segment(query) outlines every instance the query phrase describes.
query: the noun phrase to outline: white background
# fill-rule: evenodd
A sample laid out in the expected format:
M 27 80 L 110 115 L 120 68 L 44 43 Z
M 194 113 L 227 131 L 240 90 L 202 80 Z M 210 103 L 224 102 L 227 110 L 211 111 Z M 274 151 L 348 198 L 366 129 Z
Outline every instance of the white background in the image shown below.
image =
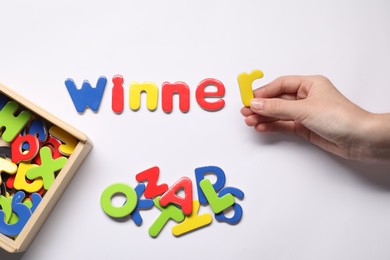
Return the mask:
M 26 253 L 12 255 L 0 251 L 0 259 L 155 259 L 377 259 L 390 259 L 390 173 L 387 167 L 361 164 L 336 158 L 296 137 L 275 134 L 262 136 L 246 126 L 239 111 L 242 106 L 236 78 L 240 72 L 262 69 L 266 77 L 256 82 L 255 88 L 283 74 L 322 74 L 328 76 L 345 95 L 359 105 L 373 112 L 389 112 L 390 50 L 390 2 L 385 0 L 357 1 L 326 0 L 322 1 L 156 1 L 8 1 L 0 0 L 0 81 L 48 111 L 88 135 L 94 143 L 94 148 Z M 195 181 L 194 168 L 214 164 L 226 171 L 227 185 L 242 189 L 247 197 L 240 203 L 244 210 L 244 217 L 238 225 L 232 226 L 215 221 L 208 227 L 177 239 L 171 233 L 171 221 L 155 240 L 148 236 L 148 229 L 160 212 L 156 209 L 141 212 L 145 223 L 139 228 L 132 221 L 116 222 L 105 215 L 99 204 L 100 194 L 110 184 L 121 181 L 136 186 L 135 174 L 153 166 L 161 168 L 160 182 L 171 185 L 184 175 Z M 165 114 L 160 107 L 154 112 L 149 112 L 144 105 L 137 113 L 128 108 L 128 87 L 131 81 L 153 81 L 160 87 L 164 81 L 179 81 L 187 82 L 191 90 L 191 108 L 187 114 L 180 113 L 176 103 L 173 114 Z M 82 115 L 77 113 L 64 84 L 66 78 L 73 78 L 79 85 L 87 78 L 93 85 L 101 74 L 109 79 L 98 114 L 89 110 Z M 195 101 L 196 85 L 207 76 L 217 78 L 226 85 L 225 108 L 213 113 L 202 110 Z M 120 73 L 125 79 L 125 111 L 117 116 L 111 109 L 111 77 Z M 212 212 L 206 205 L 200 212 Z

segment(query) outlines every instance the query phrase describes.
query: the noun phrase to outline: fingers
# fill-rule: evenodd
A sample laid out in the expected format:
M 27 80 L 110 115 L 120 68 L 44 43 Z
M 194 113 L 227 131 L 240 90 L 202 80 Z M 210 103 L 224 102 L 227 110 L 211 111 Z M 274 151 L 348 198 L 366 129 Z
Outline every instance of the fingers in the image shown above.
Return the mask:
M 246 117 L 245 121 L 248 126 L 255 126 L 260 124 L 276 122 L 280 120 L 285 121 L 295 121 L 299 123 L 304 121 L 314 109 L 309 102 L 305 100 L 314 82 L 318 81 L 320 77 L 314 76 L 283 76 L 278 78 L 266 85 L 254 91 L 255 98 L 251 100 L 250 107 L 246 107 L 241 109 L 242 116 Z M 275 128 L 276 130 L 279 126 L 285 128 L 286 123 L 278 123 L 274 124 L 264 125 L 264 127 Z
M 249 126 L 255 126 L 259 124 L 271 122 L 277 121 L 280 120 L 276 118 L 266 117 L 256 114 L 254 114 L 245 118 L 245 123 Z
M 254 113 L 251 109 L 247 107 L 243 107 L 241 110 L 241 114 L 245 117 L 245 123 L 249 126 L 254 126 L 261 123 L 271 122 L 279 120 L 280 119 L 269 117 L 268 117 Z
M 267 117 L 276 118 L 284 120 L 297 120 L 305 111 L 305 105 L 301 102 L 297 103 L 295 100 L 300 100 L 306 96 L 312 84 L 312 77 L 308 76 L 283 76 L 278 78 L 266 85 L 254 91 L 255 98 L 251 100 L 250 110 L 246 109 L 241 110 L 242 114 L 247 117 L 254 113 Z M 253 120 L 251 119 L 247 121 L 253 122 Z M 290 101 L 294 100 L 294 103 Z
M 312 81 L 310 76 L 283 76 L 278 78 L 264 86 L 255 90 L 254 92 L 254 96 L 260 98 L 272 98 L 277 97 L 281 95 L 288 94 L 296 94 L 300 88 L 305 88 L 310 87 Z
M 346 142 L 341 139 L 347 133 L 343 130 L 353 128 L 350 123 L 344 123 L 351 121 L 353 113 L 356 109 L 349 100 L 342 96 L 328 79 L 322 76 L 283 76 L 254 91 L 254 97 L 250 103 L 250 107 L 241 108 L 241 112 L 245 119 L 246 124 L 253 127 L 259 132 L 274 132 L 292 134 L 299 136 L 325 150 L 345 158 L 351 158 L 350 142 Z M 337 122 L 333 119 L 338 115 Z
M 255 127 L 256 131 L 264 133 L 268 132 L 269 133 L 277 132 L 282 133 L 291 134 L 295 134 L 295 122 L 293 121 L 287 121 L 275 120 L 277 121 L 270 122 L 266 122 L 258 124 Z
M 240 111 L 243 116 L 246 117 L 254 114 L 254 112 L 248 107 L 243 107 Z
M 263 116 L 281 119 L 284 120 L 295 120 L 302 121 L 305 115 L 308 111 L 305 104 L 302 100 L 293 100 L 295 101 L 274 98 L 266 99 L 260 98 L 256 98 L 251 101 L 250 105 L 250 109 L 255 113 Z

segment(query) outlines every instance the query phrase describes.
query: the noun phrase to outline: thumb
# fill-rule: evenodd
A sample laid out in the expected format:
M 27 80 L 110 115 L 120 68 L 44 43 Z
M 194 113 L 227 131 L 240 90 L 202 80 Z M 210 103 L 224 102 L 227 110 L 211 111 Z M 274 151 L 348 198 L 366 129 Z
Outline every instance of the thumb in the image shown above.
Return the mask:
M 305 114 L 305 108 L 300 100 L 288 100 L 276 98 L 253 98 L 250 103 L 250 108 L 253 112 L 264 116 L 282 119 L 285 120 L 294 120 L 298 119 L 299 115 Z

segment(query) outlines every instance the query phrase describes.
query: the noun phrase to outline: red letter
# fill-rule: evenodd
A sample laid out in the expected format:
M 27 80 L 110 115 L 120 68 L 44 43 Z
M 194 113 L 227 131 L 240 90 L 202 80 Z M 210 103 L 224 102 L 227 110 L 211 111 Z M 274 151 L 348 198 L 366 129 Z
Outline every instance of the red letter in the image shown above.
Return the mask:
M 124 90 L 122 85 L 123 81 L 123 77 L 120 75 L 115 75 L 112 79 L 113 85 L 114 83 L 112 90 L 112 110 L 116 113 L 121 113 L 123 112 L 124 104 Z
M 191 180 L 187 177 L 183 177 L 173 185 L 172 186 L 166 193 L 164 193 L 160 199 L 160 204 L 161 206 L 166 207 L 169 203 L 173 203 L 181 206 L 182 210 L 185 215 L 190 215 L 192 212 L 192 184 Z M 177 192 L 181 190 L 182 188 L 184 192 L 184 198 L 177 196 Z
M 149 198 L 148 199 L 156 197 L 164 193 L 168 190 L 168 185 L 166 184 L 157 185 L 157 181 L 159 176 L 159 167 L 155 166 L 137 174 L 136 177 L 137 182 L 148 181 L 144 194 L 145 198 Z
M 209 78 L 200 82 L 197 88 L 196 93 L 196 98 L 199 105 L 204 109 L 210 111 L 217 111 L 223 108 L 226 102 L 222 99 L 220 99 L 214 102 L 209 102 L 204 99 L 207 98 L 221 98 L 224 96 L 225 92 L 225 88 L 223 84 L 223 83 L 216 79 L 210 78 Z M 215 86 L 218 90 L 214 92 L 205 92 L 205 88 L 209 86 Z
M 11 147 L 12 158 L 12 162 L 17 163 L 21 162 L 22 161 L 29 161 L 33 159 L 37 154 L 39 149 L 39 143 L 38 139 L 34 135 L 29 134 L 22 136 L 20 135 L 12 142 Z M 25 151 L 22 149 L 23 143 L 27 143 L 29 148 Z
M 162 85 L 162 108 L 165 113 L 170 113 L 172 112 L 173 102 L 173 96 L 176 92 L 179 96 L 179 104 L 180 110 L 184 113 L 188 112 L 190 104 L 190 92 L 189 88 L 187 84 L 183 82 L 177 82 L 173 83 L 165 82 Z

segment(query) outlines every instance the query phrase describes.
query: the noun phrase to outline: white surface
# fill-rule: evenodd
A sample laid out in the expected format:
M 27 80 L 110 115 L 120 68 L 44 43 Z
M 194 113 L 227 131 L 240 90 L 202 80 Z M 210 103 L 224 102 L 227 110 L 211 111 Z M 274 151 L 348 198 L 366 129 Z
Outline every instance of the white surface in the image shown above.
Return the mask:
M 363 1 L 135 1 L 2 1 L 0 5 L 0 81 L 45 109 L 87 134 L 93 140 L 94 148 L 25 255 L 0 254 L 1 259 L 153 259 L 322 259 L 390 259 L 390 174 L 386 167 L 361 165 L 336 158 L 296 138 L 282 135 L 260 135 L 246 127 L 240 114 L 241 103 L 236 78 L 240 72 L 261 69 L 266 74 L 259 86 L 283 74 L 325 74 L 349 98 L 370 111 L 381 112 L 389 111 L 390 51 L 390 1 Z M 155 165 L 161 168 L 160 181 L 170 185 L 184 175 L 195 181 L 194 168 L 207 165 L 217 165 L 226 171 L 227 185 L 241 188 L 247 196 L 241 203 L 245 216 L 239 225 L 231 226 L 214 221 L 209 227 L 176 239 L 170 232 L 173 223 L 169 223 L 157 239 L 149 238 L 148 229 L 158 215 L 157 209 L 141 212 L 145 223 L 139 228 L 132 221 L 116 222 L 105 216 L 99 205 L 100 196 L 105 187 L 114 182 L 127 182 L 134 186 L 136 173 Z M 163 81 L 185 81 L 191 88 L 191 108 L 187 114 L 181 114 L 176 105 L 172 114 L 166 115 L 159 106 L 155 112 L 149 112 L 144 105 L 138 113 L 129 110 L 127 100 L 128 86 L 131 81 L 154 81 L 160 88 Z M 110 80 L 116 73 L 125 77 L 126 101 L 124 114 L 116 115 L 111 110 L 110 83 L 107 88 L 98 114 L 88 111 L 82 116 L 76 112 L 63 81 L 69 77 L 80 83 L 86 78 L 94 84 L 99 76 L 104 75 Z M 226 108 L 212 114 L 201 109 L 195 101 L 195 86 L 206 77 L 215 77 L 226 85 Z M 202 212 L 210 212 L 210 207 L 203 207 Z

